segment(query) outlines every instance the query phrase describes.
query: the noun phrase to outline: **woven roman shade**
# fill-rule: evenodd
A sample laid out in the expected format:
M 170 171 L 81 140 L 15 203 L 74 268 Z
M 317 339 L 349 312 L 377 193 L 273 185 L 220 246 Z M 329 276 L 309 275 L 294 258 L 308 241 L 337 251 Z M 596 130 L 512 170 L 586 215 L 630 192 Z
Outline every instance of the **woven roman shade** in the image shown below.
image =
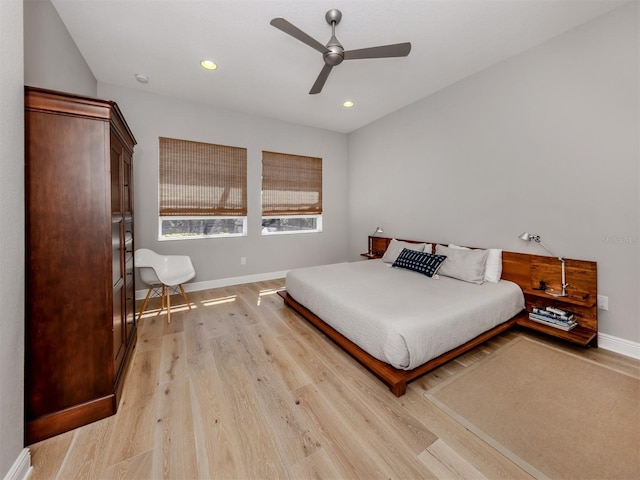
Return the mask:
M 160 137 L 160 169 L 159 176 L 160 216 L 227 216 L 242 217 L 247 215 L 247 149 L 243 148 L 219 145 Z
M 319 158 L 263 151 L 262 166 L 262 216 L 317 215 L 322 214 L 322 159 Z

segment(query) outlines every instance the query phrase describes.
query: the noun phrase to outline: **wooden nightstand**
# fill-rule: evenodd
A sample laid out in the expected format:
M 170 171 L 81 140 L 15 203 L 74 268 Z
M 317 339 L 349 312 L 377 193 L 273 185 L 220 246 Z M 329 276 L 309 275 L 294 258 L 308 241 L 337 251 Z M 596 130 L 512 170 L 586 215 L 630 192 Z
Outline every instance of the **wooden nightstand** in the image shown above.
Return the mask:
M 589 345 L 597 347 L 598 318 L 597 303 L 597 264 L 594 262 L 566 259 L 567 278 L 569 283 L 567 290 L 568 296 L 564 297 L 555 297 L 542 290 L 537 290 L 531 287 L 522 287 L 525 296 L 526 310 L 517 318 L 517 324 L 530 329 L 539 331 L 583 346 Z M 542 324 L 529 319 L 529 313 L 533 311 L 533 307 L 552 307 L 573 313 L 578 326 L 568 331 Z M 533 257 L 531 264 L 531 285 L 539 285 L 540 279 L 548 284 L 554 279 L 559 278 L 559 268 L 555 259 L 548 257 Z
M 382 258 L 392 238 L 383 237 L 379 237 L 370 235 L 368 238 L 368 253 L 363 253 L 360 255 L 369 259 L 373 259 Z

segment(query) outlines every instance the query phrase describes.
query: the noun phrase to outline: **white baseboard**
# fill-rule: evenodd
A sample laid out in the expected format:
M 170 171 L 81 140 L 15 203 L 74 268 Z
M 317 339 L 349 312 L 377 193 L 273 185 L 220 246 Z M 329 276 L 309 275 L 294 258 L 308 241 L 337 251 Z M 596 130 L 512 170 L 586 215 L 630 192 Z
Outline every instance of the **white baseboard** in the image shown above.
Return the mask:
M 274 272 L 237 277 L 233 277 L 222 279 L 199 282 L 192 282 L 184 284 L 183 286 L 186 292 L 191 292 L 242 284 L 284 278 L 289 270 L 284 271 Z M 144 299 L 147 293 L 147 289 L 142 290 L 136 290 L 136 300 Z
M 30 452 L 28 448 L 24 448 L 20 453 L 16 460 L 4 478 L 4 480 L 27 480 L 31 476 L 33 469 L 31 465 L 31 461 Z
M 634 342 L 606 334 L 600 333 L 598 335 L 598 347 L 628 356 L 636 359 L 640 359 L 640 343 Z

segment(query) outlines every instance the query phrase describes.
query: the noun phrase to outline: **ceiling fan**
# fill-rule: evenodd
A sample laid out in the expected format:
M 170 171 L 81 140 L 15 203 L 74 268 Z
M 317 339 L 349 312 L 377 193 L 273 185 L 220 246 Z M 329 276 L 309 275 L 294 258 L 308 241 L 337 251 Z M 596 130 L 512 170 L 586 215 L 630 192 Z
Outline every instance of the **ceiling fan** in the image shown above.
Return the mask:
M 333 67 L 339 65 L 344 60 L 377 58 L 400 57 L 407 56 L 412 48 L 410 42 L 345 51 L 335 35 L 335 26 L 341 21 L 342 13 L 337 9 L 332 9 L 326 12 L 325 19 L 332 28 L 332 35 L 326 46 L 322 44 L 283 18 L 274 18 L 270 24 L 322 53 L 325 64 L 311 89 L 309 94 L 316 94 L 320 93 Z

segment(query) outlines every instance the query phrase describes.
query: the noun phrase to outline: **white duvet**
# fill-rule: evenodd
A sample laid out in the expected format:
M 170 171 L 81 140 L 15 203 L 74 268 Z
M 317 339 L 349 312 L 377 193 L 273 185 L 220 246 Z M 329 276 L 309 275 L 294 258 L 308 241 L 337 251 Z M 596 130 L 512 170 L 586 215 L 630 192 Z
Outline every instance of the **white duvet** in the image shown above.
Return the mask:
M 309 309 L 325 322 L 374 357 L 399 369 L 410 370 L 464 343 L 511 318 L 524 308 L 524 297 L 520 288 L 514 283 L 507 281 L 477 285 L 442 276 L 437 279 L 404 269 L 394 268 L 378 260 L 352 262 L 297 269 L 289 272 L 286 278 L 286 290 L 291 297 Z

